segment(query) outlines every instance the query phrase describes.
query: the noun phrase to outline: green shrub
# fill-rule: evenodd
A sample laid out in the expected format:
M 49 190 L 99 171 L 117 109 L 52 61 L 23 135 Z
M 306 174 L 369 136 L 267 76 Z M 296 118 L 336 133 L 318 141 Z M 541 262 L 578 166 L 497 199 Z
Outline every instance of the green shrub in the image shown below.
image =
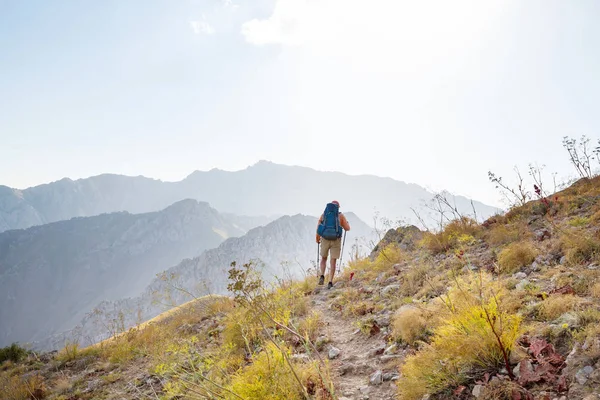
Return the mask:
M 5 361 L 9 360 L 16 363 L 23 359 L 28 353 L 28 351 L 16 343 L 14 343 L 9 346 L 0 349 L 0 364 Z

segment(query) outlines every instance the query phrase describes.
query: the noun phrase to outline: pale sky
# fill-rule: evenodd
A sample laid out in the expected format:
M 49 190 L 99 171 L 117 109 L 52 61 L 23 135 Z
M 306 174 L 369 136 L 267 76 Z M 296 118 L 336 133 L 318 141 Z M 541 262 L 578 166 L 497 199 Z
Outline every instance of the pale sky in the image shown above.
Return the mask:
M 128 0 L 66 1 L 0 0 L 0 183 L 20 189 L 66 177 L 80 178 L 107 172 L 178 181 L 197 169 L 239 170 L 262 159 L 280 163 L 349 173 L 387 176 L 436 190 L 443 189 L 497 205 L 500 197 L 486 177 L 489 169 L 508 176 L 514 166 L 537 162 L 565 177 L 572 174 L 560 141 L 564 135 L 600 137 L 600 2 L 595 0 L 460 1 L 344 0 Z

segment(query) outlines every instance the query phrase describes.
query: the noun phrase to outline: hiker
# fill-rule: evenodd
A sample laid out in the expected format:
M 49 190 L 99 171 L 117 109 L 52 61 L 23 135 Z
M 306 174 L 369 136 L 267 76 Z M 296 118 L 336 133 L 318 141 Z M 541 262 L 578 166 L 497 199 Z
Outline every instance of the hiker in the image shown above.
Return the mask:
M 333 288 L 333 281 L 336 268 L 337 259 L 341 258 L 342 244 L 342 239 L 343 231 L 350 231 L 350 226 L 345 216 L 339 210 L 340 206 L 339 202 L 334 200 L 326 206 L 325 210 L 319 219 L 317 227 L 316 242 L 321 245 L 320 252 L 321 259 L 320 262 L 320 272 L 319 285 L 324 285 L 324 276 L 327 264 L 328 255 L 331 255 L 330 266 L 330 273 L 328 285 L 328 289 Z

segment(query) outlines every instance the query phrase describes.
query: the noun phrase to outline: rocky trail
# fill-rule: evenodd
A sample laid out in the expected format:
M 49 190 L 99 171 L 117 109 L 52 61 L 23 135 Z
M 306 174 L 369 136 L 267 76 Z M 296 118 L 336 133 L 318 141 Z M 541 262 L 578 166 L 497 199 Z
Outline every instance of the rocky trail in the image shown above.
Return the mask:
M 335 383 L 336 395 L 340 400 L 384 400 L 397 398 L 397 390 L 395 382 L 399 376 L 397 366 L 403 356 L 397 353 L 397 346 L 388 344 L 386 340 L 386 327 L 381 328 L 377 327 L 372 335 L 363 333 L 359 328 L 358 319 L 344 317 L 337 307 L 334 300 L 343 289 L 336 288 L 329 290 L 322 287 L 317 287 L 313 295 L 313 309 L 321 314 L 324 325 L 324 339 L 327 343 L 323 350 L 323 356 L 329 358 L 331 363 L 332 377 Z M 389 319 L 382 318 L 378 325 L 389 325 Z

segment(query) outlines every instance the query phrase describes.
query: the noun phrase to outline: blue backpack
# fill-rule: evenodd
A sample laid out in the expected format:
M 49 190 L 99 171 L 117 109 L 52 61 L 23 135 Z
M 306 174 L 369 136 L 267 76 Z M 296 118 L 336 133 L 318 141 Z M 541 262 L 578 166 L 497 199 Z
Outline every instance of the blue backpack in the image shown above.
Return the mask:
M 327 240 L 335 240 L 342 237 L 343 231 L 339 219 L 339 206 L 333 203 L 328 203 L 323 214 L 323 221 L 318 226 L 317 231 L 318 235 Z

